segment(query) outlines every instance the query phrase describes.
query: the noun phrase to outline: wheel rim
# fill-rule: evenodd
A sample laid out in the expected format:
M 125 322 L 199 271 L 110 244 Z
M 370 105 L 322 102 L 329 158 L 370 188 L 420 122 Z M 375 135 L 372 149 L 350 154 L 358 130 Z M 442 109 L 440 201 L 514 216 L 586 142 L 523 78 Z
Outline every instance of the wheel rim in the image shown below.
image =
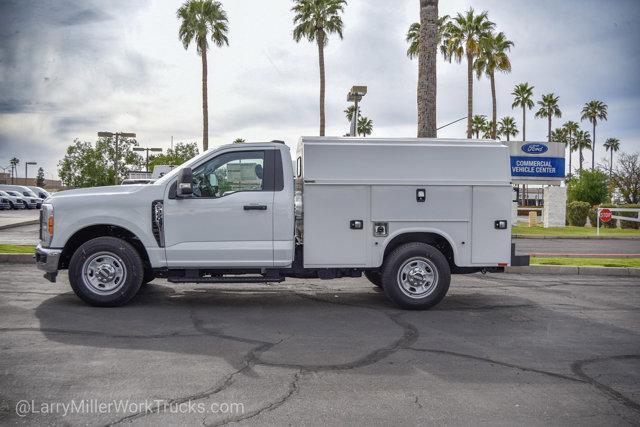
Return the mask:
M 404 262 L 398 271 L 397 282 L 402 292 L 407 296 L 411 298 L 418 299 L 429 296 L 436 289 L 438 282 L 438 271 L 436 266 L 430 259 L 423 257 L 413 257 Z
M 120 257 L 110 252 L 99 252 L 89 257 L 83 264 L 82 273 L 83 282 L 88 289 L 97 294 L 104 295 L 110 295 L 118 291 L 124 284 L 127 274 L 123 261 Z

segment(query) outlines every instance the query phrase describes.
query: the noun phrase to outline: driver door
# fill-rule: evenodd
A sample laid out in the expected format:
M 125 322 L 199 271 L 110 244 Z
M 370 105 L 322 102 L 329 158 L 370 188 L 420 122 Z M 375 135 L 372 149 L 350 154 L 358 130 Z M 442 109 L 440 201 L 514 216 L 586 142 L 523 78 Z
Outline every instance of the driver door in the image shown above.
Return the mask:
M 168 268 L 190 267 L 194 268 L 237 267 L 273 267 L 273 211 L 275 150 L 256 150 L 249 149 L 224 152 L 193 168 L 193 196 L 186 198 L 167 198 L 164 205 L 165 235 L 165 248 Z

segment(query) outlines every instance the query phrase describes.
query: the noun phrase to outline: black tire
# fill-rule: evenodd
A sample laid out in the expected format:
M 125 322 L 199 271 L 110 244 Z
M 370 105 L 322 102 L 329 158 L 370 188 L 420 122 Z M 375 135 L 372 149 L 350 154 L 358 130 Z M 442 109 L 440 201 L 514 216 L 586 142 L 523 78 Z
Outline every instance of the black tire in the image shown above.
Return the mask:
M 403 309 L 422 310 L 430 308 L 439 303 L 448 292 L 451 276 L 449 263 L 441 252 L 431 245 L 416 242 L 405 244 L 397 248 L 386 257 L 382 272 L 382 281 L 385 294 L 396 304 Z M 426 272 L 434 275 L 435 279 L 430 282 L 426 281 L 428 285 L 425 289 L 419 286 L 413 287 L 406 285 L 416 293 L 410 297 L 411 291 L 402 286 L 401 281 L 406 284 L 411 280 L 408 275 L 401 275 L 400 271 L 405 267 L 411 269 L 412 265 L 417 267 L 419 274 Z M 424 290 L 424 295 L 420 295 L 420 289 Z
M 124 240 L 112 237 L 98 237 L 86 242 L 77 249 L 71 258 L 68 271 L 70 284 L 76 295 L 87 303 L 94 306 L 111 307 L 124 305 L 134 297 L 140 288 L 144 274 L 144 266 L 140 256 L 133 246 Z M 122 280 L 108 285 L 104 290 L 100 290 L 98 286 L 92 286 L 91 283 L 99 280 L 100 271 L 102 267 L 120 270 Z M 90 268 L 93 259 L 99 264 L 99 268 L 95 269 Z M 83 271 L 86 267 L 89 274 L 85 277 Z M 112 291 L 107 288 L 113 287 Z
M 374 285 L 378 287 L 382 288 L 382 276 L 380 271 L 374 270 L 376 271 L 370 270 L 364 272 L 364 276 Z

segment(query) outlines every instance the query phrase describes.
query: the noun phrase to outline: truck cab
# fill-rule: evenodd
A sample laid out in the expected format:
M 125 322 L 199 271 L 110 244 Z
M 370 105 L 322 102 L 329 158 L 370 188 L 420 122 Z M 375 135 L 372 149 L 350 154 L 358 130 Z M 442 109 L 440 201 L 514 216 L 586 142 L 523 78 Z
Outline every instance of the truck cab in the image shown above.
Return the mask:
M 174 283 L 269 282 L 291 277 L 328 278 L 364 275 L 402 308 L 426 309 L 438 303 L 447 293 L 451 274 L 486 270 L 501 270 L 511 262 L 509 165 L 507 148 L 497 143 L 414 139 L 408 140 L 381 140 L 349 138 L 304 138 L 298 144 L 294 169 L 289 148 L 282 142 L 231 144 L 201 154 L 151 184 L 87 188 L 60 192 L 46 199 L 41 212 L 40 241 L 36 250 L 37 266 L 54 282 L 59 270 L 68 269 L 69 281 L 75 293 L 90 305 L 105 306 L 123 305 L 135 296 L 141 286 L 159 277 Z M 471 168 L 451 170 L 454 161 L 484 161 L 483 173 Z

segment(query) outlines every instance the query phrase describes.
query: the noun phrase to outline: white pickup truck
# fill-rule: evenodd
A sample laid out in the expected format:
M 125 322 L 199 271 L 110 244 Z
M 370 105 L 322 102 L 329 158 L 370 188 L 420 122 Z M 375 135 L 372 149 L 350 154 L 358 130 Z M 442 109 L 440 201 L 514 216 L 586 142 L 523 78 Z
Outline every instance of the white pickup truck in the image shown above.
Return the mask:
M 41 212 L 40 241 L 36 250 L 36 263 L 50 281 L 55 281 L 58 271 L 68 269 L 69 283 L 79 298 L 95 306 L 123 305 L 134 297 L 142 285 L 160 277 L 174 283 L 277 282 L 289 277 L 328 278 L 365 276 L 401 308 L 424 309 L 436 305 L 448 291 L 451 274 L 486 270 L 499 271 L 513 263 L 526 264 L 529 258 L 515 257 L 511 242 L 511 189 L 508 147 L 495 142 L 459 140 L 326 138 L 302 137 L 293 163 L 288 147 L 282 142 L 233 144 L 203 153 L 149 185 L 112 186 L 59 192 L 46 199 Z

